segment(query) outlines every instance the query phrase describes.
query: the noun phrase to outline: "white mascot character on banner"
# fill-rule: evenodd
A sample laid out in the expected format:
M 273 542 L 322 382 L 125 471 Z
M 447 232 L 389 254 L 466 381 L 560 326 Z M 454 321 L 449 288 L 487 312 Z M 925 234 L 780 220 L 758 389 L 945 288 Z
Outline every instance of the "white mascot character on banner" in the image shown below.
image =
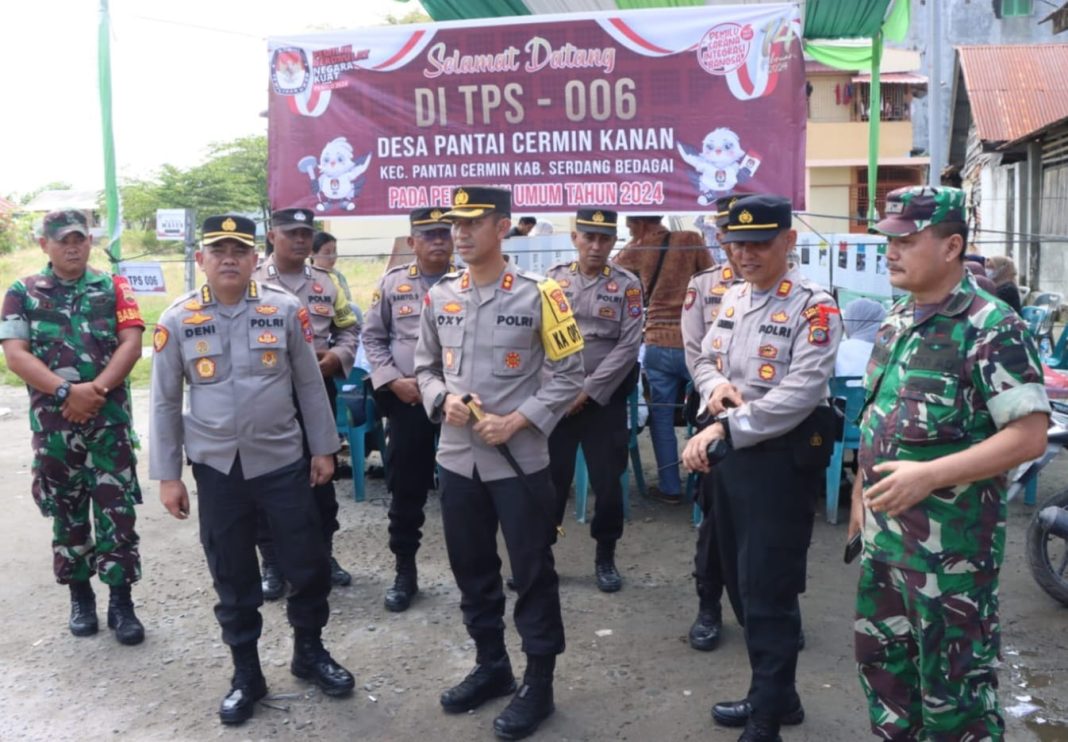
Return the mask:
M 696 171 L 690 174 L 698 195 L 697 201 L 701 205 L 707 205 L 714 202 L 718 196 L 731 191 L 738 185 L 746 183 L 753 176 L 761 160 L 742 149 L 739 137 L 733 130 L 721 126 L 708 133 L 703 140 L 703 149 L 699 151 L 680 142 L 677 147 L 683 160 Z
M 355 202 L 365 183 L 364 175 L 370 164 L 371 156 L 369 152 L 355 161 L 353 149 L 345 137 L 337 137 L 326 144 L 318 161 L 311 155 L 303 157 L 298 164 L 297 168 L 311 179 L 311 190 L 318 198 L 317 211 L 323 211 L 340 207 L 347 211 L 354 211 Z

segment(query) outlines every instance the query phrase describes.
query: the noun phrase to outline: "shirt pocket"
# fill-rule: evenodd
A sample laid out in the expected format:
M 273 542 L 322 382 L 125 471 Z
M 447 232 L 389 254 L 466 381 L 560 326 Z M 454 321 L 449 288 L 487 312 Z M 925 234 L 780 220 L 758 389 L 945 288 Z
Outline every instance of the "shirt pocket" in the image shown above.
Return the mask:
M 915 446 L 961 442 L 967 437 L 965 412 L 963 408 L 960 379 L 950 374 L 925 373 L 907 375 L 898 392 L 896 436 L 901 443 Z
M 531 364 L 532 330 L 515 328 L 498 328 L 493 331 L 493 350 L 494 354 L 492 372 L 494 376 L 503 377 L 512 377 L 528 375 Z
M 308 307 L 310 314 L 316 317 L 333 319 L 335 315 L 335 306 L 331 303 L 320 301 L 310 301 Z
M 620 335 L 620 320 L 622 308 L 622 304 L 613 304 L 605 302 L 596 302 L 593 307 L 592 315 L 588 330 L 585 334 L 591 337 L 610 339 L 618 339 Z
M 250 373 L 254 375 L 274 375 L 288 370 L 287 338 L 284 327 L 261 328 L 249 327 L 249 355 Z
M 438 328 L 438 336 L 442 351 L 442 367 L 445 375 L 456 377 L 461 375 L 463 366 L 462 365 L 464 332 L 462 326 L 444 326 Z
M 230 374 L 230 361 L 224 351 L 222 339 L 217 335 L 208 335 L 200 337 L 182 338 L 182 355 L 185 362 L 185 371 L 191 385 L 208 385 L 218 383 L 229 378 Z
M 764 338 L 747 360 L 746 379 L 748 385 L 759 388 L 772 388 L 778 386 L 782 379 L 788 371 L 790 358 L 790 343 L 783 341 Z
M 418 338 L 420 313 L 417 306 L 414 302 L 404 302 L 391 305 L 391 320 L 393 336 L 397 338 L 410 339 Z

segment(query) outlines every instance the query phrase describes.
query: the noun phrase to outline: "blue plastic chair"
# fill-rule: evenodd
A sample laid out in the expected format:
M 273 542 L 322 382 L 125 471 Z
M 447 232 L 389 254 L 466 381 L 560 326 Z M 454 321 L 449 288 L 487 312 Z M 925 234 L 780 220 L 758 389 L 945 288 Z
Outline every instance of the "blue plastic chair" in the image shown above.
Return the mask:
M 1037 340 L 1039 337 L 1049 314 L 1049 309 L 1042 307 L 1029 305 L 1022 308 L 1020 312 L 1021 317 L 1027 325 L 1032 334 Z
M 636 387 L 628 397 L 628 407 L 630 419 L 630 437 L 628 446 L 631 465 L 635 473 L 635 480 L 640 494 L 645 497 L 645 484 L 638 447 L 637 430 L 638 391 Z M 586 523 L 588 490 L 589 486 L 588 468 L 580 445 L 577 452 L 575 474 L 573 481 L 575 492 L 575 516 L 579 523 Z M 629 494 L 629 468 L 625 468 L 621 476 L 621 484 L 623 496 L 624 519 L 630 519 Z
M 338 393 L 336 404 L 336 423 L 339 434 L 347 438 L 353 472 L 354 500 L 359 503 L 365 500 L 365 478 L 364 469 L 366 458 L 366 435 L 371 432 L 378 450 L 385 452 L 383 425 L 369 387 L 369 375 L 367 371 L 355 366 Z M 361 399 L 363 403 L 363 421 L 358 424 L 354 422 L 350 404 L 358 404 Z
M 826 471 L 826 520 L 833 525 L 838 522 L 838 505 L 843 457 L 845 449 L 858 450 L 860 442 L 859 418 L 864 402 L 864 389 L 861 383 L 862 377 L 834 377 L 829 380 L 831 398 L 845 399 L 845 423 L 843 440 L 835 442 L 831 460 Z

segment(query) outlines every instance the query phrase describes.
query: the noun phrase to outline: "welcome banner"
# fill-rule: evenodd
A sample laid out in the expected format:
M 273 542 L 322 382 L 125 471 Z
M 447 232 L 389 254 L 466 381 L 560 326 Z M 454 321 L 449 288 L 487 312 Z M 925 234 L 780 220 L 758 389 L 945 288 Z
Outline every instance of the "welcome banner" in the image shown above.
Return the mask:
M 328 217 L 404 215 L 414 207 L 447 205 L 454 186 L 478 184 L 511 188 L 514 210 L 551 213 L 595 205 L 635 213 L 707 211 L 716 198 L 730 191 L 769 192 L 792 197 L 795 208 L 803 208 L 806 102 L 798 7 L 775 5 L 703 7 L 384 27 L 269 39 L 269 191 L 272 208 L 306 207 Z

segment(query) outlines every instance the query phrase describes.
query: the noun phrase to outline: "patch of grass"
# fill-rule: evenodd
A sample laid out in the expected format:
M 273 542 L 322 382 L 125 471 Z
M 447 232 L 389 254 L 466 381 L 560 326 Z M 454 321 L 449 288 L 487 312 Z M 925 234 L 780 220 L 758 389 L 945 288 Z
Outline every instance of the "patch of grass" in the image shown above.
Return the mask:
M 185 261 L 181 249 L 154 249 L 151 255 L 140 255 L 144 251 L 140 244 L 124 245 L 124 254 L 136 258 L 138 262 L 158 261 L 162 266 L 167 294 L 138 295 L 137 299 L 146 325 L 142 346 L 150 346 L 154 326 L 162 313 L 177 297 L 185 293 Z M 353 299 L 362 310 L 368 308 L 375 284 L 383 273 L 387 262 L 385 258 L 367 258 L 345 257 L 336 266 L 346 277 L 353 295 Z M 0 255 L 0 290 L 5 291 L 19 278 L 36 273 L 46 265 L 48 259 L 38 247 Z M 135 366 L 130 376 L 133 387 L 147 387 L 151 368 L 151 357 L 144 357 Z M 23 381 L 7 368 L 6 361 L 0 352 L 0 383 L 7 385 L 24 386 Z M 99 270 L 109 271 L 109 261 L 101 248 L 95 246 L 90 258 L 90 265 Z M 197 269 L 193 286 L 201 286 L 204 277 Z

